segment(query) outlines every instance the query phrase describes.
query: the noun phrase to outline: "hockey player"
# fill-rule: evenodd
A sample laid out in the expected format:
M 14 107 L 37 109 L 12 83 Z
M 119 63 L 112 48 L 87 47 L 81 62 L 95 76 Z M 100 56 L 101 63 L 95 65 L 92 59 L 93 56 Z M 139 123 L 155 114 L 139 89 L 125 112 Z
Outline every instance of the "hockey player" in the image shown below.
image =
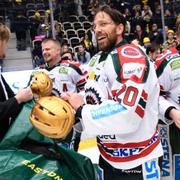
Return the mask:
M 159 125 L 160 132 L 162 145 L 163 145 L 164 153 L 162 164 L 162 179 L 168 180 L 171 179 L 180 179 L 180 140 L 179 142 L 180 136 L 180 58 L 179 49 L 180 45 L 175 48 L 170 48 L 165 51 L 155 62 L 160 85 L 161 87 L 161 94 L 159 104 L 160 114 L 160 118 L 164 123 L 161 122 Z M 177 40 L 180 44 L 180 17 L 176 23 L 176 28 Z
M 162 147 L 160 141 L 160 136 L 157 130 L 158 116 L 158 108 L 159 86 L 154 66 L 143 52 L 136 46 L 132 44 L 128 44 L 123 38 L 126 20 L 117 10 L 112 9 L 108 6 L 102 6 L 95 14 L 94 20 L 93 24 L 98 46 L 101 51 L 92 58 L 89 64 L 89 77 L 85 86 L 85 95 L 86 103 L 78 93 L 68 93 L 64 98 L 73 106 L 76 111 L 76 118 L 79 118 L 85 132 L 97 137 L 97 142 L 100 153 L 99 166 L 99 173 L 100 179 L 109 180 L 113 179 L 118 180 L 122 179 L 125 180 L 160 179 L 160 169 L 158 163 L 158 159 L 163 153 Z
M 71 60 L 65 60 L 61 59 L 61 46 L 58 40 L 50 39 L 46 39 L 42 41 L 42 54 L 46 63 L 45 68 L 43 69 L 39 69 L 33 72 L 35 73 L 40 70 L 41 71 L 45 71 L 49 76 L 52 79 L 53 83 L 52 95 L 61 96 L 66 92 L 79 92 L 84 90 L 84 86 L 86 82 L 86 78 L 87 72 L 81 68 L 81 64 L 73 61 Z M 72 131 L 68 138 L 72 137 L 71 141 L 70 139 L 64 141 L 65 145 L 66 146 L 71 149 L 73 149 L 77 152 L 79 142 L 80 140 L 80 134 L 76 131 Z M 76 138 L 77 143 L 73 144 Z
M 65 60 L 61 59 L 61 48 L 60 44 L 57 40 L 51 39 L 45 39 L 42 43 L 42 52 L 46 65 L 45 69 L 49 72 L 49 76 L 54 80 L 53 93 L 54 93 L 60 96 L 63 92 L 78 92 L 84 89 L 84 86 L 86 82 L 86 76 L 87 72 L 83 69 L 80 63 L 75 62 L 71 60 Z

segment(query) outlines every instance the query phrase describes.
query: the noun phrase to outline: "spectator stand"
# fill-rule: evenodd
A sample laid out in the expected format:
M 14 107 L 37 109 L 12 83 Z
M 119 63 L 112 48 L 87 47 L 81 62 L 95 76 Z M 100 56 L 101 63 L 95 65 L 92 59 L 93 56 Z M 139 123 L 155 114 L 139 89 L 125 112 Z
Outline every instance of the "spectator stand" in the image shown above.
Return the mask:
M 35 68 L 40 67 L 44 67 L 45 63 L 45 62 L 42 55 L 42 48 L 41 46 L 42 40 L 46 37 L 42 35 L 38 35 L 40 36 L 35 36 L 35 40 L 32 41 L 32 47 L 31 51 L 33 66 Z
M 65 31 L 67 39 L 68 38 L 69 39 L 73 37 L 77 37 L 77 34 L 75 30 L 73 29 L 69 29 Z
M 83 22 L 88 21 L 88 20 L 87 16 L 83 15 L 79 16 L 78 17 L 79 22 Z
M 82 23 L 80 22 L 74 22 L 73 24 L 72 22 L 74 30 L 82 29 L 83 27 Z
M 79 45 L 81 41 L 80 38 L 76 37 L 73 37 L 69 39 L 70 45 L 73 49 L 74 47 Z
M 74 15 L 70 15 L 69 18 L 69 22 L 73 23 L 74 22 L 78 22 L 78 16 Z
M 82 28 L 83 29 L 79 29 L 78 28 L 77 33 L 78 36 L 81 40 L 82 36 L 83 38 L 86 32 L 86 30 Z

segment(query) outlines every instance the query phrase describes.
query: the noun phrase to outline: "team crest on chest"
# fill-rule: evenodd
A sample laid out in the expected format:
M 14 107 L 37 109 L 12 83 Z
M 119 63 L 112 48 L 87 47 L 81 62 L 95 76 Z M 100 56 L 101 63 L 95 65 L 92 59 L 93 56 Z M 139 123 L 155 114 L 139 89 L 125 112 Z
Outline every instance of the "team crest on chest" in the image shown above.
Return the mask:
M 86 96 L 86 100 L 87 104 L 98 104 L 102 103 L 102 102 L 101 98 L 99 94 L 94 88 L 91 87 L 85 90 Z

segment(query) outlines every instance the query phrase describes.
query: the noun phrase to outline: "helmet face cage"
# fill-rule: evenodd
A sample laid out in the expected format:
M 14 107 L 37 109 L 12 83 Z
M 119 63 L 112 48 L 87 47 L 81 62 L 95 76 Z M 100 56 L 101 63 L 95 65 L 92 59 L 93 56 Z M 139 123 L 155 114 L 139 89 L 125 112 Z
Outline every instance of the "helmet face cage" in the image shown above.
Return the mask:
M 30 120 L 34 127 L 42 134 L 48 137 L 53 138 L 58 138 L 64 139 L 70 132 L 72 128 L 75 121 L 74 114 L 72 107 L 65 101 L 58 97 L 54 96 L 50 96 L 46 97 L 43 97 L 38 100 L 33 108 L 30 116 Z
M 52 82 L 52 81 L 49 76 L 45 73 L 41 71 L 37 72 L 36 71 L 32 78 L 31 88 L 33 93 L 35 97 L 39 97 L 48 96 L 51 94 L 53 85 Z

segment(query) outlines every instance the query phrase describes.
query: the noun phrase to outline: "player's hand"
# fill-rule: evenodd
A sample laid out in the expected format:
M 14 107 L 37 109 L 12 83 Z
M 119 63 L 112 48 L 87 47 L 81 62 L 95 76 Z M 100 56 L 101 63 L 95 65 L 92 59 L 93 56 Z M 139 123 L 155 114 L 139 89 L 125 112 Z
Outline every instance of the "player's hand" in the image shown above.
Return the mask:
M 33 98 L 33 94 L 31 88 L 29 87 L 22 89 L 17 93 L 15 97 L 19 105 L 20 104 L 24 102 L 26 102 L 32 99 Z
M 60 97 L 70 103 L 72 107 L 76 110 L 82 105 L 84 104 L 84 101 L 82 95 L 77 93 L 68 93 L 62 97 Z
M 180 129 L 180 110 L 174 108 L 174 109 L 171 110 L 169 114 L 169 115 L 173 120 L 177 127 Z

